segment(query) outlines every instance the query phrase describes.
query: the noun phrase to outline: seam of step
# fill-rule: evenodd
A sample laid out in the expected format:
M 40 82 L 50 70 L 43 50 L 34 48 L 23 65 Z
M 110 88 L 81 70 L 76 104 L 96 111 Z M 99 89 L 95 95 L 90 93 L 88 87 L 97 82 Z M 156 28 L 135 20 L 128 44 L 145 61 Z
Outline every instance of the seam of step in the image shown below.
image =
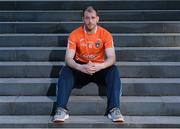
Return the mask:
M 100 23 L 107 24 L 132 24 L 130 23 L 135 24 L 142 24 L 144 23 L 149 24 L 147 23 L 151 24 L 155 24 L 159 23 L 157 24 L 175 23 L 179 24 L 180 22 L 180 21 L 101 21 L 98 23 L 102 24 Z M 0 22 L 0 24 L 80 24 L 81 22 L 81 24 L 84 22 L 80 21 L 68 21 L 52 22 L 53 21 L 49 22 L 44 22 L 46 21 L 40 22 L 35 21 L 31 22 L 27 21 L 28 22 L 22 21 L 23 22 L 16 21 L 8 22 L 10 21 L 6 22 L 2 21 L 4 22 Z
M 138 125 L 139 124 L 142 126 L 141 124 L 156 124 L 171 124 L 171 125 L 175 124 L 175 125 L 179 124 L 180 118 L 179 116 L 124 116 L 126 121 L 124 124 L 119 124 L 119 126 L 127 124 L 128 127 L 128 124 Z M 18 115 L 13 116 L 5 115 L 4 116 L 0 116 L 0 123 L 3 124 L 31 124 L 31 123 L 36 125 L 37 124 L 52 124 L 52 116 L 48 115 L 24 115 L 26 116 Z M 71 115 L 69 120 L 68 120 L 64 123 L 65 125 L 68 124 L 74 123 L 95 124 L 102 123 L 107 124 L 118 125 L 118 123 L 114 123 L 110 121 L 107 117 L 103 116 L 75 116 Z M 158 122 L 156 121 L 159 120 Z M 152 128 L 147 128 L 150 129 Z M 62 125 L 61 123 L 60 125 Z M 128 129 L 127 127 L 126 129 Z
M 157 103 L 179 103 L 180 105 L 180 96 L 121 96 L 121 102 L 130 102 L 137 103 L 141 102 L 150 103 L 154 102 Z M 51 103 L 56 101 L 56 96 L 0 96 L 0 103 L 14 102 L 19 103 L 23 102 L 27 103 L 32 102 L 38 102 L 36 103 L 43 102 L 51 102 Z M 92 102 L 103 101 L 103 102 L 106 101 L 106 96 L 70 96 L 69 101 L 70 102 L 82 102 L 87 101 L 87 100 Z
M 157 36 L 155 37 L 160 36 L 180 36 L 180 33 L 112 33 L 113 36 Z M 21 36 L 19 37 L 26 36 L 36 36 L 34 37 L 41 36 L 69 36 L 69 33 L 58 33 L 54 34 L 50 33 L 39 34 L 38 32 L 37 34 L 31 33 L 26 34 L 28 33 L 17 33 L 19 34 L 13 33 L 14 34 L 10 33 L 5 33 L 7 34 L 0 34 L 0 37 L 16 36 Z
M 20 129 L 51 129 L 49 128 L 17 128 Z M 141 129 L 173 129 L 171 128 L 140 128 Z M 87 129 L 101 129 L 103 128 L 99 128 L 93 127 L 95 128 L 92 127 L 88 128 L 90 127 L 86 128 Z M 70 129 L 83 129 L 81 128 L 76 128 L 70 127 L 72 128 L 67 128 Z M 108 128 L 106 127 L 102 129 L 115 129 L 112 127 L 113 128 Z M 126 127 L 128 128 L 124 128 L 127 129 L 135 129 L 132 127 L 133 128 Z M 13 128 L 2 128 L 5 129 L 15 129 Z M 55 129 L 60 129 L 58 128 L 52 128 Z M 172 128 L 175 129 L 180 129 L 178 128 Z M 5 117 L 7 117 L 6 115 Z M 126 117 L 128 117 L 127 115 Z M 138 128 L 138 129 L 139 129 L 139 128 Z
M 165 84 L 170 83 L 170 84 L 175 83 L 180 83 L 180 78 L 121 78 L 122 83 L 125 83 L 123 84 L 128 83 L 126 84 L 133 83 L 151 83 L 149 84 L 153 83 L 151 84 L 156 83 L 167 83 Z M 0 78 L 0 84 L 11 83 L 18 83 L 16 84 L 23 83 L 57 83 L 58 78 Z
M 62 61 L 50 62 L 32 62 L 16 61 L 13 61 L 9 62 L 0 62 L 0 66 L 57 66 L 64 65 L 66 64 Z M 119 62 L 119 61 L 115 64 L 118 66 L 180 66 L 180 62 L 121 62 L 123 61 Z
M 69 2 L 74 1 L 86 1 L 84 2 L 89 1 L 93 1 L 91 2 L 95 1 L 95 2 L 108 1 L 106 0 L 5 0 L 11 2 L 14 2 L 18 1 L 16 2 L 27 1 L 33 2 L 38 1 L 46 1 L 50 2 L 59 1 L 68 2 L 71 1 Z M 135 1 L 133 2 L 140 1 L 146 1 L 144 2 L 153 1 L 167 1 L 165 2 L 170 1 L 172 0 L 110 0 L 113 1 Z M 4 1 L 4 0 L 0 0 L 0 1 Z M 178 1 L 179 0 L 177 0 L 177 1 Z
M 70 1 L 86 1 L 84 2 L 89 1 L 101 1 L 99 2 L 104 1 L 108 1 L 106 0 L 65 0 L 67 1 L 63 0 L 5 0 L 6 1 L 10 2 L 14 2 L 19 1 L 17 2 L 21 1 L 19 2 L 24 1 L 28 1 L 32 2 L 37 1 L 46 1 L 50 2 L 59 1 L 65 1 L 63 2 Z M 170 0 L 111 0 L 112 2 L 115 1 L 135 1 L 133 2 L 140 1 L 146 1 L 144 2 L 153 1 L 172 1 Z M 4 1 L 4 0 L 1 0 L 0 1 Z
M 32 13 L 34 12 L 39 13 L 43 13 L 43 12 L 47 13 L 48 12 L 53 13 L 53 12 L 57 13 L 58 12 L 63 12 L 61 13 L 65 12 L 69 12 L 71 13 L 73 12 L 80 13 L 83 11 L 81 10 L 0 10 L 0 14 L 1 12 L 3 13 L 7 13 L 5 12 L 9 13 L 13 12 L 12 13 L 26 12 L 24 13 L 28 12 L 26 13 L 31 12 L 29 13 L 33 12 Z M 109 12 L 107 13 L 112 12 L 121 12 L 119 13 L 123 12 L 121 13 L 128 12 L 133 12 L 131 13 L 136 12 L 134 13 L 139 12 L 179 12 L 180 10 L 130 10 L 126 9 L 128 10 L 98 10 L 99 13 L 104 13 Z
M 0 47 L 0 51 L 13 50 L 11 51 L 16 50 L 31 50 L 36 51 L 41 50 L 41 51 L 45 50 L 43 51 L 50 50 L 66 50 L 66 47 Z M 163 51 L 172 50 L 180 50 L 180 47 L 115 47 L 115 50 L 119 50 L 117 51 L 122 50 L 148 50 L 152 51 L 163 50 L 161 51 L 165 50 Z

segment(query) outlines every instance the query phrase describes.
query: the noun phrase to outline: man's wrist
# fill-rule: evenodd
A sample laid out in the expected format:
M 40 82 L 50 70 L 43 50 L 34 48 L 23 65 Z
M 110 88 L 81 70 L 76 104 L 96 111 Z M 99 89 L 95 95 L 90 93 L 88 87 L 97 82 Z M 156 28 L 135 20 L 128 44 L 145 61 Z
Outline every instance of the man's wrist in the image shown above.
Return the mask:
M 81 64 L 76 63 L 76 70 L 82 71 L 81 70 Z
M 105 69 L 105 63 L 101 63 L 97 65 L 101 65 L 100 66 L 101 69 Z

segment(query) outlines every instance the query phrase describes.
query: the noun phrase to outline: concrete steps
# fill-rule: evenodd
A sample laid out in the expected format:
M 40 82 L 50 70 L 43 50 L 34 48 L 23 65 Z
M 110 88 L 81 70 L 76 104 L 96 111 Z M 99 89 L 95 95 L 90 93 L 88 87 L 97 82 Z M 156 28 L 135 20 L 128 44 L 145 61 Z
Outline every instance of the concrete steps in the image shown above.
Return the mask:
M 8 0 L 6 1 L 0 1 L 0 93 L 0 128 L 96 128 L 125 128 L 129 129 L 136 128 L 180 128 L 180 107 L 180 60 L 179 56 L 180 46 L 179 42 L 180 38 L 179 30 L 180 24 L 179 20 L 180 6 L 180 1 L 174 0 L 115 0 L 111 1 L 103 0 L 37 0 Z M 56 99 L 55 95 L 57 79 L 61 68 L 64 64 L 64 58 L 65 48 L 67 44 L 67 38 L 70 32 L 81 24 L 81 9 L 88 5 L 95 5 L 100 11 L 100 24 L 109 30 L 113 35 L 116 50 L 117 60 L 117 65 L 120 71 L 123 90 L 121 109 L 126 121 L 125 123 L 113 123 L 108 119 L 104 115 L 106 108 L 106 88 L 101 88 L 92 83 L 80 89 L 73 89 L 68 106 L 71 115 L 70 119 L 63 124 L 56 124 L 52 123 L 52 116 L 54 112 Z
M 165 62 L 167 63 L 161 62 L 118 62 L 117 65 L 120 70 L 121 77 L 123 77 L 128 78 L 126 77 L 135 78 L 146 78 L 150 77 L 155 78 L 179 78 L 180 76 L 180 70 L 179 72 L 180 63 L 178 62 Z M 59 76 L 59 71 L 64 63 L 62 62 L 0 62 L 0 71 L 1 69 L 0 77 L 3 78 L 11 77 L 14 78 L 25 78 L 23 77 L 32 78 L 36 78 L 34 77 L 41 78 L 48 78 L 50 77 L 55 78 Z
M 180 47 L 179 41 L 180 39 L 180 34 L 178 33 L 129 33 L 131 34 L 125 33 L 122 34 L 118 33 L 113 33 L 114 43 L 116 47 Z M 67 43 L 68 34 L 66 33 L 64 34 L 0 34 L 0 47 L 66 47 Z
M 121 99 L 121 111 L 124 115 L 137 116 L 179 116 L 180 114 L 180 97 L 178 96 L 127 96 L 123 96 Z M 1 110 L 0 111 L 0 115 L 52 115 L 54 112 L 56 97 L 52 96 L 1 96 L 0 99 Z M 102 96 L 71 96 L 68 103 L 67 107 L 70 111 L 71 116 L 72 115 L 101 115 L 105 114 L 106 108 L 106 101 L 107 101 L 106 97 Z
M 156 61 L 163 62 L 161 61 L 168 62 L 176 62 L 180 61 L 180 47 L 117 47 L 115 48 L 116 52 L 116 55 L 117 61 L 133 61 L 131 62 L 137 61 L 141 62 Z M 0 50 L 0 60 L 3 61 L 64 61 L 66 47 L 1 47 Z
M 178 62 L 165 62 L 167 63 L 161 62 L 118 62 L 117 65 L 120 70 L 120 73 L 121 77 L 128 78 L 126 77 L 135 78 L 179 78 L 180 76 L 180 63 Z M 0 72 L 1 70 L 0 77 L 3 78 L 9 78 L 7 77 L 16 78 L 26 78 L 24 77 L 31 78 L 56 78 L 59 76 L 59 72 L 61 68 L 64 63 L 62 62 L 0 62 Z
M 103 0 L 87 0 L 89 1 L 81 0 L 66 0 L 68 1 L 60 0 L 36 0 L 17 0 L 15 1 L 9 0 L 5 1 L 1 1 L 0 8 L 0 10 L 76 10 L 83 9 L 85 6 L 90 5 L 97 7 L 98 9 L 109 10 L 126 10 L 124 9 L 133 10 L 177 10 L 180 8 L 180 2 L 175 0 L 165 0 L 167 1 L 161 0 L 156 0 L 158 1 L 150 0 L 130 0 L 126 1 L 122 0 L 115 0 L 111 1 Z
M 0 21 L 3 22 L 8 22 L 19 21 L 24 22 L 28 21 L 35 22 L 39 21 L 40 22 L 46 21 L 47 22 L 53 22 L 58 21 L 56 22 L 63 21 L 80 21 L 81 17 L 81 10 L 47 10 L 49 11 L 39 10 L 36 11 L 32 10 L 26 10 L 19 11 L 12 10 L 14 11 L 0 11 Z M 99 10 L 100 21 L 153 21 L 175 21 L 180 20 L 179 16 L 180 10 Z
M 123 91 L 123 96 L 179 96 L 180 92 L 180 79 L 178 78 L 121 78 Z M 3 96 L 51 96 L 55 96 L 56 92 L 55 93 L 56 89 L 57 78 L 1 78 L 0 81 L 0 95 Z M 76 88 L 77 89 L 73 89 L 72 94 L 74 96 L 97 96 L 101 95 L 105 96 L 106 92 L 104 86 L 103 88 L 99 87 L 93 83 L 91 83 L 86 86 L 80 89 Z M 36 90 L 33 90 L 35 86 Z
M 131 21 L 127 22 L 123 21 L 109 21 L 105 22 L 100 22 L 99 24 L 109 30 L 113 33 L 177 33 L 179 32 L 180 22 L 178 21 Z M 69 33 L 73 30 L 78 27 L 83 23 L 81 22 L 73 22 L 69 21 L 71 22 L 0 22 L 0 29 L 1 27 L 0 33 L 4 34 L 13 33 Z
M 142 129 L 149 128 L 156 128 L 165 128 L 163 129 L 171 128 L 178 128 L 180 127 L 179 120 L 180 122 L 180 117 L 174 116 L 125 116 L 125 118 L 126 122 L 122 124 L 123 123 L 113 123 L 107 118 L 103 116 L 71 116 L 69 120 L 62 124 L 63 123 L 56 124 L 52 123 L 52 117 L 50 116 L 40 116 L 36 115 L 38 116 L 1 116 L 0 119 L 0 126 L 3 128 L 51 128 L 99 128 L 128 128 L 144 128 Z

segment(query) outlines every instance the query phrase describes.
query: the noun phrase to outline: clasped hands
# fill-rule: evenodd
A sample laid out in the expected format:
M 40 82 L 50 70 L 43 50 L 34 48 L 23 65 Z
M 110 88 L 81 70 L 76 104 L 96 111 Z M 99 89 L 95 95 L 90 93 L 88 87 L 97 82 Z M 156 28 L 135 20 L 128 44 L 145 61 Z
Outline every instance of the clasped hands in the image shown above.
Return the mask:
M 97 64 L 99 63 L 94 63 L 90 61 L 86 64 L 84 64 L 80 65 L 80 69 L 79 70 L 84 73 L 91 75 L 92 75 L 96 72 L 101 71 L 99 70 L 103 69 L 103 63 Z

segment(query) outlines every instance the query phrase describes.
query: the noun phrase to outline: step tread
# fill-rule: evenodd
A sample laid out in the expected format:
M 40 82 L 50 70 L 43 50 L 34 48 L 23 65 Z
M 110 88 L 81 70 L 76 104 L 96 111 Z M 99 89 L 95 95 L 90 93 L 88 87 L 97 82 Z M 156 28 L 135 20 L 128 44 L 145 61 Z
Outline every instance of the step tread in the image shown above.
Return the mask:
M 123 123 L 114 123 L 105 116 L 70 116 L 70 118 L 66 121 L 63 123 L 56 124 L 52 122 L 52 116 L 39 116 L 35 115 L 37 116 L 0 116 L 0 125 L 8 125 L 8 127 L 15 126 L 16 124 L 16 127 L 24 125 L 24 126 L 31 125 L 31 127 L 37 127 L 35 126 L 46 127 L 70 127 L 72 128 L 73 126 L 77 127 L 79 126 L 89 128 L 91 128 L 97 125 L 101 126 L 102 127 L 126 127 L 140 127 L 143 125 L 145 126 L 143 127 L 161 126 L 159 125 L 167 127 L 175 126 L 174 125 L 179 127 L 180 125 L 179 120 L 180 122 L 180 117 L 178 116 L 124 116 L 125 120 L 125 122 Z
M 32 1 L 30 2 L 37 1 L 43 1 L 43 2 L 45 1 L 49 2 L 47 1 L 51 2 L 58 1 L 63 1 L 64 3 L 64 0 L 5 0 L 7 1 Z M 65 0 L 68 1 L 108 1 L 106 0 Z M 157 1 L 155 0 L 139 0 L 142 1 Z M 128 1 L 140 1 L 138 0 L 125 0 Z M 114 1 L 125 1 L 123 0 L 111 0 Z M 171 1 L 169 0 L 157 0 L 160 1 Z M 0 0 L 0 1 L 4 1 L 4 0 Z
M 65 1 L 63 0 L 5 0 L 7 1 L 12 1 L 10 2 L 15 1 L 33 1 L 31 2 L 36 1 L 48 1 L 46 2 L 50 1 L 48 2 L 61 1 Z M 108 1 L 106 0 L 65 0 L 68 1 Z M 157 0 L 140 0 L 140 1 L 157 1 Z M 158 0 L 159 1 L 166 1 L 167 2 L 172 0 Z M 135 1 L 135 2 L 139 0 L 125 0 L 126 1 Z M 124 3 L 124 0 L 113 0 L 111 1 L 123 1 Z M 4 1 L 4 0 L 0 0 L 0 1 Z
M 2 61 L 4 62 L 0 62 L 0 66 L 18 66 L 16 65 L 21 66 L 34 66 L 38 65 L 39 67 L 39 65 L 46 66 L 54 66 L 54 65 L 58 66 L 66 64 L 62 61 L 54 61 L 48 62 L 42 61 L 44 62 L 40 61 L 42 62 L 36 61 L 38 62 L 29 61 L 25 62 L 25 61 Z M 136 65 L 141 66 L 180 66 L 180 62 L 125 62 L 121 61 L 120 63 L 119 61 L 115 64 L 118 66 L 138 66 Z
M 38 13 L 40 12 L 41 13 L 45 12 L 44 13 L 50 12 L 51 13 L 56 12 L 54 13 L 59 12 L 63 12 L 61 13 L 66 12 L 72 13 L 73 12 L 77 12 L 81 13 L 83 11 L 81 10 L 0 10 L 0 13 L 7 13 L 5 12 L 10 13 L 14 13 L 18 12 L 17 13 L 22 12 L 29 13 L 27 12 Z M 127 12 L 132 12 L 130 13 L 139 12 L 180 12 L 180 10 L 131 10 L 125 9 L 127 10 L 99 10 L 97 11 L 101 13 L 106 12 L 114 12 L 112 13 L 119 12 L 124 12 L 122 13 Z
M 115 50 L 149 50 L 153 51 L 154 49 L 154 51 L 161 50 L 180 50 L 180 47 L 115 47 Z M 0 47 L 0 50 L 66 50 L 66 47 Z
M 75 24 L 84 23 L 81 21 L 9 21 L 5 22 L 4 21 L 0 22 L 0 24 Z M 102 24 L 100 23 L 107 24 L 144 24 L 142 23 L 149 24 L 170 24 L 168 23 L 172 24 L 170 23 L 179 24 L 180 22 L 180 21 L 101 21 L 98 23 Z
M 42 36 L 69 36 L 69 33 L 35 33 L 37 34 L 31 33 L 6 33 L 8 34 L 4 33 L 6 34 L 0 34 L 0 37 L 14 36 L 14 37 L 18 36 L 17 37 L 29 36 L 33 36 L 37 37 Z M 156 33 L 152 32 L 154 33 L 112 33 L 113 36 L 180 36 L 180 33 Z
M 122 83 L 180 83 L 180 78 L 121 78 Z M 17 83 L 15 84 L 22 83 L 56 83 L 58 78 L 0 78 L 0 83 Z
M 173 129 L 171 128 L 139 128 L 142 129 Z M 24 128 L 27 129 L 48 129 L 46 128 Z M 92 127 L 90 128 L 82 128 L 85 129 L 98 129 L 100 128 L 96 128 L 94 127 L 95 128 Z M 115 128 L 110 128 L 105 127 L 105 128 L 102 129 L 113 129 Z M 13 128 L 2 128 L 5 129 L 15 129 Z M 73 127 L 71 128 L 65 128 L 68 129 L 75 129 Z M 127 129 L 135 129 L 133 128 L 124 128 Z M 23 128 L 17 128 L 20 129 L 25 129 Z M 60 129 L 58 128 L 52 128 L 55 129 Z M 78 129 L 83 129 L 81 128 L 75 128 Z M 172 128 L 175 129 L 180 129 L 178 128 Z
M 180 96 L 122 96 L 121 99 L 122 102 L 143 102 L 150 103 L 155 102 L 160 103 L 158 102 L 165 103 L 180 103 Z M 1 103 L 8 102 L 40 102 L 55 102 L 56 97 L 54 96 L 0 96 L 0 101 Z M 105 101 L 106 97 L 107 96 L 70 96 L 69 102 L 70 101 L 76 102 L 80 102 L 87 101 L 87 100 L 93 102 L 101 101 Z

